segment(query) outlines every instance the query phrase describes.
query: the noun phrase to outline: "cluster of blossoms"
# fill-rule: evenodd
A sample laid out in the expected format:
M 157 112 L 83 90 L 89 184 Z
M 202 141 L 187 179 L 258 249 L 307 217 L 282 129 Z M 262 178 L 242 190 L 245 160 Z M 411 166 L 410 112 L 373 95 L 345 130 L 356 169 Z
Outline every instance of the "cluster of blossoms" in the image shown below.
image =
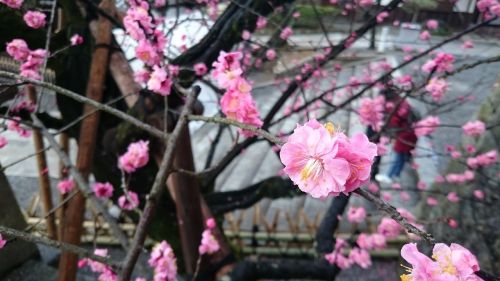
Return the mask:
M 130 211 L 138 207 L 139 205 L 139 199 L 137 193 L 128 190 L 126 196 L 125 194 L 123 195 L 118 198 L 118 205 L 124 210 Z
M 19 133 L 17 134 L 21 137 L 30 137 L 31 135 L 31 131 L 21 126 L 19 121 L 20 119 L 19 117 L 15 117 L 13 120 L 9 120 L 7 123 L 7 129 L 14 132 Z
M 432 259 L 428 257 L 419 251 L 415 243 L 411 243 L 403 246 L 401 250 L 401 256 L 412 266 L 408 269 L 408 273 L 401 276 L 402 281 L 438 280 L 460 280 L 477 281 L 482 280 L 474 274 L 481 269 L 475 256 L 468 250 L 460 245 L 452 243 L 450 246 L 440 243 L 436 244 L 433 249 Z
M 432 78 L 425 87 L 425 90 L 429 92 L 431 95 L 434 101 L 439 102 L 447 91 L 448 91 L 449 87 L 449 83 L 444 79 L 440 78 Z
M 162 31 L 158 29 L 155 21 L 151 15 L 148 2 L 143 0 L 128 0 L 130 8 L 128 9 L 123 21 L 127 34 L 133 39 L 137 41 L 137 45 L 135 49 L 136 57 L 145 64 L 146 68 L 136 73 L 135 78 L 138 83 L 146 83 L 149 90 L 161 95 L 165 96 L 170 94 L 172 83 L 172 77 L 178 73 L 178 68 L 172 66 L 167 68 L 164 64 L 164 51 L 166 44 L 166 38 Z
M 22 6 L 23 2 L 23 0 L 0 0 L 0 4 L 1 3 L 9 7 L 14 9 L 18 9 Z
M 215 219 L 211 218 L 206 220 L 206 229 L 203 231 L 202 236 L 201 243 L 199 247 L 199 254 L 201 255 L 208 254 L 212 254 L 216 252 L 220 249 L 220 246 L 218 242 L 214 236 L 213 237 L 212 231 L 216 226 Z
M 492 150 L 485 153 L 477 155 L 476 157 L 471 157 L 467 158 L 467 164 L 470 168 L 475 169 L 480 167 L 484 167 L 489 166 L 495 163 L 496 163 L 497 159 L 498 159 L 496 150 Z
M 495 16 L 500 17 L 500 3 L 496 0 L 481 0 L 477 2 L 477 7 L 480 12 L 484 14 L 487 19 L 492 17 Z
M 486 129 L 486 126 L 484 122 L 477 120 L 475 121 L 470 121 L 463 125 L 462 128 L 465 135 L 472 136 L 479 136 L 479 135 L 483 134 Z
M 13 39 L 11 42 L 7 43 L 6 51 L 13 59 L 21 63 L 20 70 L 20 75 L 28 78 L 36 80 L 40 80 L 41 77 L 39 73 L 40 67 L 42 66 L 45 59 L 49 54 L 43 49 L 30 50 L 27 44 L 24 40 L 20 39 Z
M 378 96 L 374 98 L 364 98 L 360 100 L 360 106 L 358 111 L 360 118 L 360 120 L 363 125 L 370 126 L 375 130 L 379 130 L 382 124 L 384 115 L 385 107 L 385 98 L 382 96 Z
M 455 59 L 454 55 L 440 52 L 436 54 L 434 58 L 427 61 L 422 67 L 422 71 L 425 73 L 432 73 L 430 72 L 435 71 L 438 73 L 442 73 L 449 72 L 453 71 L 453 64 L 455 60 Z
M 380 222 L 377 228 L 377 233 L 382 235 L 387 238 L 396 238 L 405 229 L 398 224 L 394 219 L 388 217 L 384 217 Z M 417 222 L 415 217 L 407 210 L 403 208 L 397 208 L 397 210 L 401 216 L 407 220 L 407 222 L 411 224 L 420 230 L 424 230 L 424 226 L 418 223 Z M 413 233 L 408 233 L 408 236 L 412 239 L 416 240 L 420 238 Z
M 473 180 L 475 176 L 473 171 L 467 170 L 462 173 L 450 173 L 445 176 L 446 181 L 450 183 L 462 184 L 469 181 Z
M 359 248 L 353 248 L 350 252 L 349 256 L 344 256 L 343 252 L 347 245 L 346 241 L 340 238 L 336 238 L 336 243 L 334 249 L 332 253 L 326 254 L 324 258 L 331 264 L 336 264 L 339 268 L 344 269 L 351 267 L 353 264 L 357 264 L 361 267 L 366 269 L 371 266 L 371 258 L 369 252 L 363 249 Z
M 429 116 L 429 117 L 423 119 L 419 121 L 415 124 L 415 134 L 420 137 L 420 136 L 424 136 L 432 134 L 437 128 L 440 124 L 440 121 L 438 117 L 433 116 Z
M 214 69 L 212 75 L 217 81 L 220 87 L 227 89 L 220 101 L 222 110 L 223 113 L 229 118 L 240 122 L 258 127 L 262 126 L 262 122 L 259 117 L 259 113 L 257 109 L 254 101 L 251 95 L 252 86 L 242 75 L 243 71 L 240 64 L 240 59 L 242 58 L 242 54 L 238 52 L 227 53 L 222 51 L 219 56 L 217 61 L 213 63 Z M 245 131 L 243 129 L 242 134 L 246 136 L 252 136 L 251 132 Z
M 144 166 L 148 163 L 149 159 L 149 141 L 140 140 L 140 141 L 129 144 L 128 148 L 126 153 L 119 157 L 118 163 L 118 167 L 122 170 L 128 173 L 133 173 L 138 169 Z
M 364 183 L 368 181 L 374 157 L 377 155 L 377 145 L 369 141 L 366 135 L 359 133 L 350 138 L 344 134 L 335 130 L 333 124 L 328 123 L 324 126 L 314 119 L 299 127 L 299 124 L 280 151 L 280 159 L 285 166 L 284 171 L 301 190 L 316 198 L 323 198 L 329 195 L 337 196 L 341 193 L 349 193 L 360 187 Z
M 354 223 L 361 223 L 366 217 L 366 210 L 362 207 L 350 207 L 347 214 L 347 218 L 349 222 Z
M 149 265 L 154 268 L 154 281 L 177 281 L 177 267 L 175 255 L 172 248 L 166 241 L 163 241 L 154 247 L 151 253 L 150 258 L 148 261 Z
M 81 268 L 86 267 L 84 266 L 89 266 L 91 271 L 95 273 L 99 273 L 99 275 L 98 280 L 105 281 L 114 281 L 118 280 L 117 275 L 110 266 L 101 263 L 87 258 L 83 258 L 85 259 L 81 259 L 78 263 L 78 267 Z M 94 254 L 98 256 L 107 257 L 108 253 L 107 249 L 95 249 Z

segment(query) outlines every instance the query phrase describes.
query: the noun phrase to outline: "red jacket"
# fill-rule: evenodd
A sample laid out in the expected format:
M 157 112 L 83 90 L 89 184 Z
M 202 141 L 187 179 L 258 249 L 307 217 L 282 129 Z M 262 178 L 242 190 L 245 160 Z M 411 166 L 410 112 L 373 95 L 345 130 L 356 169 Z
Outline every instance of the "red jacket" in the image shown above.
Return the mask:
M 389 122 L 389 128 L 394 134 L 396 138 L 394 145 L 394 151 L 400 153 L 407 153 L 414 149 L 417 141 L 417 136 L 416 136 L 412 127 L 413 124 L 410 124 L 409 117 L 411 108 L 407 101 L 403 101 L 400 105 L 398 111 L 393 114 Z M 392 109 L 388 109 L 388 114 L 392 113 Z

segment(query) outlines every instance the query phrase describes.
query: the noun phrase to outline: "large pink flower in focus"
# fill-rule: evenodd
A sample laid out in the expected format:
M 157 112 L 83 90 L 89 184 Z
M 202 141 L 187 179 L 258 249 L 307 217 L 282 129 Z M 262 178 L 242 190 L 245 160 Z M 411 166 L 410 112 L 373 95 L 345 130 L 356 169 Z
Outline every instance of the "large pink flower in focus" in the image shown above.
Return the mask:
M 138 168 L 145 166 L 149 160 L 149 150 L 148 146 L 150 141 L 141 141 L 143 140 L 130 144 L 126 153 L 120 156 L 118 166 L 121 169 L 129 173 L 135 172 Z
M 304 125 L 297 127 L 282 148 L 280 154 L 281 161 L 285 166 L 284 171 L 300 189 L 315 198 L 322 198 L 327 196 L 331 193 L 337 194 L 345 191 L 345 184 L 350 174 L 349 164 L 345 159 L 335 158 L 338 152 L 338 135 L 330 133 L 331 132 L 315 120 L 311 120 Z
M 415 243 L 410 243 L 403 246 L 401 250 L 401 255 L 405 261 L 409 263 L 412 267 L 408 274 L 402 275 L 401 278 L 402 281 L 420 281 L 437 280 L 433 278 L 433 272 L 437 270 L 437 264 L 428 257 L 420 252 L 419 251 Z
M 351 192 L 358 188 L 369 180 L 372 165 L 378 149 L 376 144 L 369 141 L 368 137 L 364 134 L 358 133 L 348 139 L 344 137 L 339 138 L 339 148 L 337 157 L 345 159 L 349 163 L 350 173 L 345 185 L 345 193 Z

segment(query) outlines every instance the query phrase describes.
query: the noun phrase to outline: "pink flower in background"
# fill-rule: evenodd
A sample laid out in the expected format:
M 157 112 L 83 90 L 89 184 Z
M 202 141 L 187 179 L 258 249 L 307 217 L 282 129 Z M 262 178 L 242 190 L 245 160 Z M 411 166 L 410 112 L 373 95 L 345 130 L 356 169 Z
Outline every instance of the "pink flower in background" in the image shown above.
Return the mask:
M 439 24 L 439 22 L 437 20 L 431 19 L 426 22 L 426 27 L 430 30 L 434 30 L 438 28 Z
M 483 121 L 475 120 L 477 121 L 470 121 L 463 125 L 462 128 L 465 134 L 469 136 L 478 136 L 482 134 L 483 134 L 486 129 L 485 123 L 481 122 Z
M 149 141 L 144 141 L 140 140 L 140 141 L 133 143 L 129 144 L 128 148 L 126 153 L 120 156 L 119 160 L 118 167 L 128 173 L 134 172 L 138 169 L 146 165 L 149 160 Z
M 357 4 L 361 7 L 368 7 L 373 5 L 374 3 L 374 1 L 372 0 L 356 0 Z
M 389 15 L 390 14 L 386 11 L 383 11 L 379 13 L 376 17 L 377 24 L 378 23 L 382 23 Z
M 425 73 L 432 73 L 430 72 L 435 71 L 438 73 L 442 73 L 449 72 L 453 71 L 453 64 L 455 60 L 455 59 L 454 55 L 440 52 L 436 55 L 434 59 L 428 60 L 422 67 L 422 71 Z
M 350 138 L 340 136 L 338 153 L 336 157 L 340 159 L 344 159 L 349 163 L 350 173 L 345 185 L 345 193 L 351 192 L 358 188 L 363 184 L 369 181 L 371 169 L 375 156 L 377 156 L 377 145 L 369 141 L 368 137 L 362 133 L 356 133 Z
M 281 31 L 280 36 L 280 38 L 283 40 L 287 40 L 293 33 L 293 31 L 291 27 L 286 27 Z
M 381 136 L 379 142 L 378 144 L 377 142 L 377 155 L 380 156 L 385 155 L 389 150 L 387 146 L 390 142 L 390 138 L 386 136 Z
M 497 154 L 496 150 L 492 150 L 485 153 L 477 155 L 478 156 L 474 157 L 467 158 L 467 165 L 472 168 L 475 169 L 475 168 L 489 166 L 493 164 L 497 161 Z
M 476 189 L 476 190 L 473 191 L 473 194 L 475 198 L 480 200 L 484 199 L 485 195 L 483 191 L 481 190 Z
M 8 144 L 8 141 L 5 137 L 1 136 L 0 137 L 0 149 L 4 147 Z
M 23 18 L 26 24 L 30 27 L 36 29 L 43 28 L 41 27 L 45 26 L 46 22 L 45 20 L 46 16 L 45 14 L 37 11 L 29 11 L 24 14 Z
M 0 249 L 4 248 L 7 242 L 0 233 Z
M 175 255 L 172 248 L 165 240 L 160 243 L 155 245 L 151 252 L 150 257 L 148 261 L 149 265 L 154 268 L 154 280 L 159 280 L 177 281 L 177 267 Z
M 347 245 L 346 241 L 338 237 L 335 241 L 335 245 L 334 250 L 331 252 L 333 253 L 325 254 L 324 258 L 331 264 L 336 264 L 339 268 L 344 269 L 348 268 L 352 265 L 352 261 L 343 255 L 342 252 L 343 248 Z
M 429 31 L 425 30 L 421 32 L 419 36 L 420 40 L 427 41 L 431 39 L 431 35 Z
M 84 40 L 84 38 L 78 34 L 74 34 L 70 39 L 71 46 L 75 46 L 83 44 Z
M 135 49 L 136 55 L 137 58 L 149 66 L 154 66 L 160 63 L 161 59 L 162 59 L 159 55 L 157 48 L 153 45 L 147 40 L 140 40 L 137 45 Z
M 439 202 L 436 198 L 432 197 L 429 196 L 426 201 L 427 203 L 427 205 L 432 206 L 436 206 L 440 203 Z
M 264 17 L 258 17 L 256 24 L 256 28 L 259 29 L 263 29 L 267 24 L 267 19 Z
M 457 194 L 456 192 L 449 192 L 447 196 L 447 199 L 451 202 L 455 203 L 459 201 L 460 199 Z
M 208 229 L 214 229 L 216 226 L 216 222 L 214 218 L 210 218 L 206 220 L 206 225 Z
M 138 207 L 139 205 L 139 200 L 138 196 L 135 192 L 131 191 L 127 191 L 127 196 L 123 195 L 119 197 L 118 201 L 118 205 L 124 210 L 132 210 Z
M 22 5 L 23 4 L 23 0 L 0 0 L 0 3 L 4 4 L 11 8 L 15 9 L 19 9 Z
M 108 182 L 103 183 L 97 182 L 93 185 L 93 190 L 97 198 L 109 198 L 112 196 L 113 192 L 113 186 Z
M 194 65 L 194 69 L 197 76 L 202 76 L 207 73 L 208 69 L 206 65 L 203 63 L 198 63 Z
M 466 49 L 470 49 L 474 48 L 474 43 L 470 40 L 466 40 L 466 42 L 465 40 L 461 46 L 461 48 Z
M 200 243 L 199 250 L 199 254 L 201 255 L 208 254 L 212 254 L 216 252 L 220 249 L 220 246 L 218 242 L 213 235 L 210 229 L 205 229 L 202 234 L 201 245 Z
M 272 49 L 268 49 L 266 52 L 266 58 L 271 61 L 275 59 L 276 57 L 276 51 Z
M 458 222 L 454 219 L 448 219 L 448 224 L 451 228 L 456 229 L 458 226 Z
M 377 228 L 377 232 L 382 235 L 383 235 L 387 238 L 395 238 L 400 234 L 401 230 L 402 230 L 400 225 L 394 220 L 392 218 L 384 217 L 380 222 Z
M 353 248 L 349 254 L 349 258 L 353 263 L 358 264 L 361 268 L 365 269 L 369 268 L 372 264 L 371 259 L 369 252 L 363 249 L 357 248 Z
M 364 208 L 362 207 L 353 207 L 351 206 L 348 211 L 347 216 L 348 221 L 352 223 L 359 223 L 363 222 L 366 217 L 366 212 Z
M 438 78 L 432 78 L 426 86 L 425 88 L 431 95 L 434 100 L 435 101 L 439 102 L 447 91 L 448 91 L 449 87 L 449 86 L 448 82 L 444 79 Z
M 418 181 L 417 185 L 417 189 L 421 190 L 425 190 L 427 189 L 427 185 L 426 183 L 422 181 Z
M 360 116 L 360 120 L 363 125 L 370 126 L 376 130 L 378 130 L 382 123 L 384 115 L 385 107 L 385 100 L 383 96 L 378 96 L 372 99 L 370 98 L 365 98 L 361 99 L 360 106 L 358 110 L 359 116 Z
M 7 43 L 6 50 L 9 55 L 15 60 L 20 62 L 24 61 L 28 58 L 30 51 L 26 42 L 22 39 L 13 39 L 11 42 Z
M 144 69 L 140 69 L 134 72 L 134 80 L 136 83 L 143 84 L 147 83 L 147 82 L 150 78 L 150 73 L 148 70 Z
M 241 36 L 243 40 L 249 40 L 251 37 L 251 33 L 247 30 L 243 30 L 242 34 Z
M 75 183 L 73 179 L 64 179 L 66 180 L 61 180 L 57 185 L 57 187 L 60 193 L 64 195 L 65 194 L 66 194 L 75 188 Z
M 437 128 L 440 124 L 440 121 L 438 117 L 432 116 L 430 116 L 426 118 L 419 121 L 415 124 L 415 134 L 420 137 L 420 136 L 424 136 L 432 134 Z
M 379 188 L 376 183 L 372 182 L 371 181 L 368 185 L 368 190 L 370 190 L 372 192 L 378 192 L 379 190 Z
M 281 161 L 285 166 L 284 171 L 302 191 L 308 193 L 315 198 L 327 197 L 330 193 L 339 193 L 345 191 L 345 185 L 350 173 L 349 163 L 344 159 L 340 158 L 336 158 L 339 148 L 339 135 L 331 132 L 315 120 L 311 120 L 304 125 L 297 127 L 282 148 L 280 152 L 280 157 Z

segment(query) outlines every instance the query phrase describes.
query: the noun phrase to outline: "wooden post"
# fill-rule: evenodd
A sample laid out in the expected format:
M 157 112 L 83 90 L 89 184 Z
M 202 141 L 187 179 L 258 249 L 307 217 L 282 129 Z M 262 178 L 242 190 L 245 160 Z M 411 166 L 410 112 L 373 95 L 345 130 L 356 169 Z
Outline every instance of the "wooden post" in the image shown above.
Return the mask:
M 100 47 L 95 49 L 92 58 L 88 82 L 86 92 L 87 97 L 100 102 L 102 99 L 109 57 L 109 49 L 103 46 L 111 44 L 111 23 L 105 18 L 100 16 L 98 22 L 98 31 L 94 43 Z M 100 113 L 96 112 L 89 114 L 96 109 L 88 105 L 84 105 L 84 115 L 91 114 L 83 120 L 80 129 L 80 133 L 76 167 L 85 179 L 87 179 L 91 170 L 93 157 L 96 144 L 97 131 L 99 123 Z M 83 222 L 85 207 L 85 197 L 79 192 L 70 202 L 65 213 L 65 217 L 63 237 L 62 241 L 72 244 L 79 244 L 83 228 Z M 63 252 L 60 259 L 58 281 L 71 281 L 76 279 L 77 264 L 78 258 L 75 254 L 67 252 Z M 103 0 L 100 5 L 103 10 L 109 11 L 114 4 L 112 0 Z
M 40 196 L 42 200 L 42 204 L 45 217 L 48 213 L 52 210 L 53 206 L 50 182 L 47 163 L 45 154 L 44 147 L 43 137 L 39 130 L 33 129 L 33 137 L 35 152 L 39 152 L 36 155 L 37 164 L 38 168 L 38 172 Z M 55 216 L 52 214 L 46 217 L 47 232 L 49 237 L 52 239 L 57 239 L 58 235 L 57 230 L 55 223 Z M 27 85 L 25 88 L 27 91 L 28 96 L 31 102 L 35 104 L 37 103 L 37 96 L 35 87 L 32 85 Z
M 62 239 L 63 235 L 64 225 L 64 214 L 68 204 L 64 204 L 57 210 L 56 214 L 58 221 L 58 235 L 59 239 Z M 67 133 L 63 132 L 60 136 L 60 145 L 62 150 L 69 155 L 69 136 Z M 62 160 L 60 160 L 59 163 L 59 177 L 61 180 L 67 177 L 68 176 L 68 172 Z M 64 201 L 66 197 L 64 194 L 60 194 L 59 198 L 60 202 Z

